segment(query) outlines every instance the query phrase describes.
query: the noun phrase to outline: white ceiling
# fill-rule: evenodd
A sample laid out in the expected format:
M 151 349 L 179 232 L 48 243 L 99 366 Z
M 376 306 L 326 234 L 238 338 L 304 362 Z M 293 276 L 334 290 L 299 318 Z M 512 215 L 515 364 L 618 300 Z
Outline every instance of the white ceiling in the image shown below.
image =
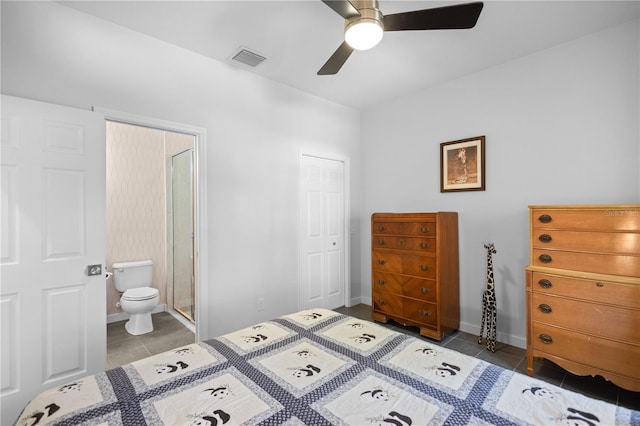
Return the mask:
M 463 76 L 640 17 L 640 1 L 486 1 L 476 27 L 469 30 L 386 32 L 381 43 L 370 51 L 354 52 L 338 74 L 333 76 L 317 76 L 317 71 L 343 41 L 343 19 L 319 0 L 277 1 L 217 1 L 59 1 L 65 5 L 220 61 L 228 62 L 230 55 L 242 45 L 268 58 L 265 62 L 249 71 L 329 100 L 359 109 L 363 109 L 408 93 Z M 461 3 L 466 1 L 380 0 L 382 14 L 388 14 Z

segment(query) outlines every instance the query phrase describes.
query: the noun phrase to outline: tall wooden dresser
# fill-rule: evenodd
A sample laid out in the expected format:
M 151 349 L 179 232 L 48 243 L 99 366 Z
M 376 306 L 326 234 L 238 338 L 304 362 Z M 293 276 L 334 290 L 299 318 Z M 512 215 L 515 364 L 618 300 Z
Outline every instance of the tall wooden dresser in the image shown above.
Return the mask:
M 439 212 L 435 213 L 373 213 L 372 218 L 372 316 L 374 320 L 386 323 L 390 318 L 402 324 L 420 327 L 420 335 L 440 340 L 446 333 L 459 328 L 459 271 L 458 248 L 458 217 L 456 212 Z
M 533 357 L 545 358 L 578 375 L 599 375 L 623 388 L 640 392 L 640 205 L 588 205 L 584 206 L 530 206 L 530 264 L 526 269 L 527 325 L 527 369 L 529 375 L 533 375 Z

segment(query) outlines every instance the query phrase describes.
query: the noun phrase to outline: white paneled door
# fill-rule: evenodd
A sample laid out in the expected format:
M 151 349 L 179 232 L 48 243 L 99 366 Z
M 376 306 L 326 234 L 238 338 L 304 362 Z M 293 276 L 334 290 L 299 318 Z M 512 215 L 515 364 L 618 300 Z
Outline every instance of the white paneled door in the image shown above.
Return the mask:
M 300 295 L 301 309 L 321 307 L 333 309 L 344 305 L 345 277 L 345 227 L 344 172 L 344 162 L 335 160 L 306 155 L 300 155 L 300 248 Z
M 105 241 L 105 121 L 101 114 L 2 95 L 1 148 L 1 269 L 0 296 L 1 330 L 1 424 L 12 424 L 25 404 L 39 391 L 104 370 L 106 363 L 106 283 L 104 273 Z M 47 407 L 41 407 L 43 415 L 47 416 Z

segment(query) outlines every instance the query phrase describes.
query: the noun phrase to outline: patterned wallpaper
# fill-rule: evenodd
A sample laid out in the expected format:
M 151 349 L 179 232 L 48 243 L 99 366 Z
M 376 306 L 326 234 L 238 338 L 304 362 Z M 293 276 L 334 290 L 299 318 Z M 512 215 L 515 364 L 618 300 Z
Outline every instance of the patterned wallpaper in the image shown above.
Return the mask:
M 149 259 L 153 261 L 153 287 L 160 289 L 160 304 L 167 303 L 167 231 L 166 224 L 167 156 L 194 146 L 193 136 L 119 123 L 107 122 L 106 154 L 107 210 L 107 269 L 111 270 L 112 263 Z M 122 312 L 115 304 L 121 299 L 110 278 L 107 282 L 107 315 Z

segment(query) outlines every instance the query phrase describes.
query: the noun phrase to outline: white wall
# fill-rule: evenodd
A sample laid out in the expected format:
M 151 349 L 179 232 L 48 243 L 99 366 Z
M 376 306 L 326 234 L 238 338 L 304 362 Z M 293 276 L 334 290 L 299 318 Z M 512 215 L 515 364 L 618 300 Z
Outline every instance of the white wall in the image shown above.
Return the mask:
M 639 21 L 630 23 L 534 54 L 386 104 L 363 113 L 363 192 L 362 253 L 370 252 L 370 227 L 366 217 L 375 211 L 459 211 L 461 290 L 461 329 L 477 334 L 481 317 L 481 295 L 486 285 L 486 242 L 495 242 L 494 268 L 497 288 L 499 340 L 524 347 L 526 333 L 524 268 L 528 263 L 528 206 L 542 204 L 640 203 Z M 439 143 L 486 134 L 486 192 L 439 193 Z M 363 295 L 370 299 L 370 260 L 363 255 L 362 273 Z
M 351 158 L 351 212 L 357 219 L 360 209 L 360 117 L 357 111 L 328 102 L 247 72 L 50 2 L 2 2 L 2 93 L 87 109 L 94 106 L 206 128 L 207 135 L 207 236 L 209 281 L 201 284 L 209 286 L 207 304 L 209 311 L 208 337 L 297 310 L 297 161 L 299 148 Z M 353 292 L 356 297 L 360 290 L 359 227 L 353 237 Z M 258 296 L 265 298 L 265 311 L 257 312 Z

